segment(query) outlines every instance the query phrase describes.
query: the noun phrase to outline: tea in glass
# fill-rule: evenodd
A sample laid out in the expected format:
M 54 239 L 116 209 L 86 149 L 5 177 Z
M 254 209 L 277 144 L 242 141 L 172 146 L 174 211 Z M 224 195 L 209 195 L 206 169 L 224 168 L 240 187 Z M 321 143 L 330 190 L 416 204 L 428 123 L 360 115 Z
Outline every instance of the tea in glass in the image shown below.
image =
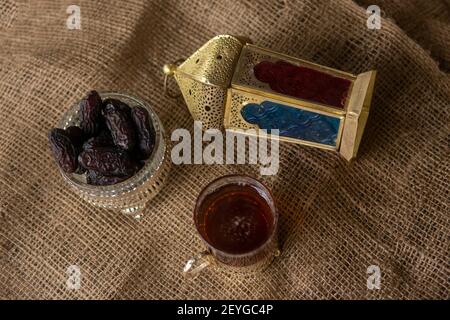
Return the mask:
M 278 214 L 270 191 L 260 182 L 248 176 L 233 175 L 220 178 L 214 181 L 203 190 L 198 198 L 194 213 L 194 221 L 198 232 L 208 248 L 206 252 L 190 260 L 185 268 L 185 272 L 194 272 L 199 270 L 193 265 L 198 264 L 203 267 L 209 264 L 204 261 L 214 256 L 214 261 L 223 266 L 244 267 L 267 265 L 278 252 L 277 243 L 277 236 Z

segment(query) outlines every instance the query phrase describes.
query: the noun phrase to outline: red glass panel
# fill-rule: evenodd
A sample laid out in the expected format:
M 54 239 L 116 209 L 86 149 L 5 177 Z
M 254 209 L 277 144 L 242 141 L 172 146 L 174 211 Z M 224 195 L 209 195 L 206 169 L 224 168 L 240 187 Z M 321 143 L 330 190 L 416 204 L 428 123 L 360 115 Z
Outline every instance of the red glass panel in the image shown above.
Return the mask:
M 254 72 L 255 76 L 258 80 L 269 84 L 270 88 L 274 91 L 283 94 L 332 106 L 339 108 L 344 108 L 351 82 L 351 81 L 309 68 L 297 66 L 282 60 L 276 62 L 262 61 L 254 67 Z

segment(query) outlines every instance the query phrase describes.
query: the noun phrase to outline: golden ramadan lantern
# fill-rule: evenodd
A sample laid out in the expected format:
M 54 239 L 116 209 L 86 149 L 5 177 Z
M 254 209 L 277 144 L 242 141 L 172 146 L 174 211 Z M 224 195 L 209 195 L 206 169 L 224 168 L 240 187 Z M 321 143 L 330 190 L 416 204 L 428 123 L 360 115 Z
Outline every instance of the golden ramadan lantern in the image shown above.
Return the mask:
M 278 129 L 280 140 L 336 151 L 349 161 L 356 156 L 367 120 L 375 82 L 376 70 L 356 75 L 351 74 L 278 53 L 252 45 L 245 39 L 227 35 L 220 35 L 210 40 L 180 65 L 172 64 L 163 66 L 166 77 L 173 75 L 180 89 L 189 110 L 194 120 L 202 122 L 204 128 L 214 128 L 240 131 L 244 129 L 269 130 Z

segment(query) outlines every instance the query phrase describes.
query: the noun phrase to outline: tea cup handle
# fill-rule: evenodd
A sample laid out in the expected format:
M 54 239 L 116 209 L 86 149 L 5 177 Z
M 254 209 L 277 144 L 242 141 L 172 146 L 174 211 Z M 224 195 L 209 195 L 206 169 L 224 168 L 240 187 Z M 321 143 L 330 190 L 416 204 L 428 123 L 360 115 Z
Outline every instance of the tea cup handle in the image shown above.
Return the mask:
M 185 276 L 192 279 L 198 276 L 201 271 L 212 264 L 213 260 L 211 253 L 209 251 L 205 251 L 200 253 L 199 253 L 187 261 L 184 267 L 183 272 Z

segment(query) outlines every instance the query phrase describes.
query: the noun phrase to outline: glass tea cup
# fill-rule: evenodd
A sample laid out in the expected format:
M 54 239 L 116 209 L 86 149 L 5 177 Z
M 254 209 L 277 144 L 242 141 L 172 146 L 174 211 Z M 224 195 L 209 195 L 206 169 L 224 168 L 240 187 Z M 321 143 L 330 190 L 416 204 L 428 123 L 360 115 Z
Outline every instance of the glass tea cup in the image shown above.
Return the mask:
M 194 224 L 207 249 L 188 260 L 183 271 L 187 277 L 195 277 L 205 268 L 210 266 L 219 268 L 227 271 L 244 272 L 261 270 L 270 264 L 274 257 L 280 254 L 278 247 L 278 212 L 273 198 L 269 189 L 256 179 L 243 175 L 229 175 L 215 180 L 205 187 L 197 199 L 194 211 Z
M 137 97 L 122 93 L 112 92 L 99 92 L 102 100 L 109 98 L 117 99 L 127 104 L 131 107 L 138 106 L 144 107 L 148 112 L 155 131 L 155 144 L 153 152 L 139 171 L 127 180 L 113 185 L 100 186 L 87 184 L 85 174 L 69 174 L 60 169 L 61 174 L 64 179 L 75 192 L 79 196 L 91 204 L 96 206 L 119 211 L 136 219 L 141 218 L 145 206 L 161 189 L 169 173 L 171 165 L 170 152 L 162 123 L 157 115 L 147 102 Z M 63 116 L 58 125 L 59 128 L 65 129 L 70 126 L 79 125 L 79 103 L 75 103 Z

